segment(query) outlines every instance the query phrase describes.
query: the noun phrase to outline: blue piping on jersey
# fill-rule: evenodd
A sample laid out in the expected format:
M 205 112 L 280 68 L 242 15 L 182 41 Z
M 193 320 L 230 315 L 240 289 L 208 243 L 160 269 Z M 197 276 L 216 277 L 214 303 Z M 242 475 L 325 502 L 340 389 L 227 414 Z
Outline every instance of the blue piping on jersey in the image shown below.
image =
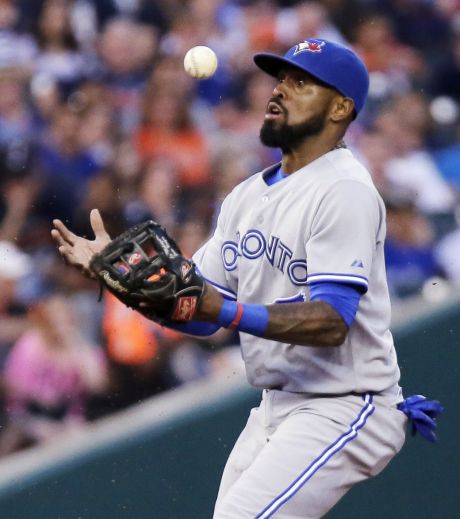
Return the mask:
M 233 291 L 214 282 L 207 278 L 203 278 L 212 285 L 223 295 L 228 299 L 235 300 L 237 299 L 236 295 Z
M 292 296 L 277 298 L 273 301 L 273 304 L 279 304 L 297 302 L 305 302 L 307 299 L 306 295 L 302 292 L 298 292 L 298 293 Z
M 372 403 L 372 395 L 367 394 L 363 397 L 365 405 L 354 422 L 350 426 L 349 430 L 341 436 L 318 457 L 307 468 L 286 490 L 277 497 L 261 512 L 254 519 L 268 519 L 285 503 L 298 492 L 319 469 L 327 463 L 332 456 L 338 452 L 349 442 L 356 438 L 359 430 L 366 424 L 367 419 L 371 416 L 375 409 Z
M 314 282 L 323 281 L 330 281 L 339 282 L 350 284 L 354 284 L 358 285 L 363 288 L 365 293 L 368 288 L 368 281 L 366 277 L 357 275 L 349 274 L 323 273 L 317 273 L 308 275 L 307 280 L 307 285 L 308 285 Z

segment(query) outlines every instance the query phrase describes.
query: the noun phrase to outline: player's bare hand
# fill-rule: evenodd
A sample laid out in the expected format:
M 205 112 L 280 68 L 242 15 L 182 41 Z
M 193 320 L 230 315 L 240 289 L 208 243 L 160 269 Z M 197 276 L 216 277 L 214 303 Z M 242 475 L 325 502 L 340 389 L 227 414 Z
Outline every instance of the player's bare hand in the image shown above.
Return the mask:
M 53 238 L 57 243 L 59 252 L 67 263 L 81 270 L 83 274 L 89 277 L 94 277 L 89 267 L 90 260 L 94 254 L 100 251 L 112 240 L 106 230 L 100 213 L 97 209 L 93 209 L 90 214 L 90 223 L 95 236 L 95 240 L 91 240 L 78 236 L 68 229 L 62 221 L 58 220 L 53 220 L 54 229 L 52 229 L 51 234 Z

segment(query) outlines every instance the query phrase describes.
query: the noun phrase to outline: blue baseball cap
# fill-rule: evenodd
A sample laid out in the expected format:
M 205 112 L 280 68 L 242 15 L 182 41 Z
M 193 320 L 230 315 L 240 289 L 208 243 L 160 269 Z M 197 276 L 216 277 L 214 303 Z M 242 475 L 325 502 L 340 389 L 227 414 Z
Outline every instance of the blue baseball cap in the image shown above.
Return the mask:
M 362 109 L 368 92 L 369 84 L 369 78 L 367 70 L 361 59 L 350 49 L 338 43 L 322 39 L 308 39 L 290 48 L 282 57 L 271 53 L 259 53 L 254 56 L 254 62 L 262 70 L 272 76 L 277 77 L 281 68 L 286 65 L 294 66 L 310 74 L 329 86 L 334 88 L 344 96 L 352 99 L 357 114 Z

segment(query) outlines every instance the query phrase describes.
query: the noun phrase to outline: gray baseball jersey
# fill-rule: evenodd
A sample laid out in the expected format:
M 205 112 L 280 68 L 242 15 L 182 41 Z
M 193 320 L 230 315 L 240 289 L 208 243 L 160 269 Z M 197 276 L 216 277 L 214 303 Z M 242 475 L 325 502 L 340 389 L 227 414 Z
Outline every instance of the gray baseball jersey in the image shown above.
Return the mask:
M 386 280 L 383 248 L 386 229 L 384 204 L 375 187 L 367 170 L 357 161 L 349 150 L 341 148 L 332 150 L 281 181 L 270 186 L 264 181 L 269 169 L 251 177 L 236 187 L 224 200 L 214 235 L 193 257 L 203 275 L 227 297 L 246 303 L 266 304 L 308 300 L 308 285 L 316 281 L 351 283 L 361 288 L 363 292 L 355 319 L 343 345 L 336 347 L 301 346 L 273 341 L 241 333 L 241 346 L 249 383 L 260 388 L 276 388 L 288 391 L 324 395 L 371 392 L 379 392 L 397 385 L 400 375 L 390 330 L 390 304 Z

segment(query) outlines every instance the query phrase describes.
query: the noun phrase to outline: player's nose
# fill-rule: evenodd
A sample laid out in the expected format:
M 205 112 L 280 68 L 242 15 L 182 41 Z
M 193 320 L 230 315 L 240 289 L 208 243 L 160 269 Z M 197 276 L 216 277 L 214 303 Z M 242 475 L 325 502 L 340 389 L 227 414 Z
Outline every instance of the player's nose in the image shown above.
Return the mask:
M 286 98 L 286 90 L 285 83 L 280 81 L 279 81 L 274 88 L 272 93 L 273 97 L 284 99 Z

